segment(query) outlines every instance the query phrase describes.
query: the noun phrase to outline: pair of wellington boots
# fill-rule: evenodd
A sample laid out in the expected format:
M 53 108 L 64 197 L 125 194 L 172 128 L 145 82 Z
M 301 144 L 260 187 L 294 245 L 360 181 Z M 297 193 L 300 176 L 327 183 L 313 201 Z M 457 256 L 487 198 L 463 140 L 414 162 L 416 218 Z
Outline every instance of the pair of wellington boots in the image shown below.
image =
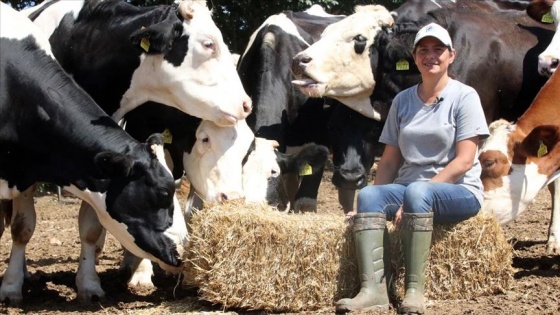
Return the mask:
M 342 299 L 336 302 L 336 312 L 361 312 L 388 309 L 390 304 L 387 292 L 388 285 L 391 279 L 390 264 L 390 256 L 388 250 L 388 235 L 386 227 L 386 219 L 384 214 L 376 213 L 361 213 L 354 216 L 353 229 L 354 240 L 361 283 L 360 292 L 353 298 Z M 398 314 L 423 314 L 425 310 L 424 305 L 424 294 L 425 270 L 428 259 L 433 226 L 433 213 L 416 214 L 412 213 L 403 213 L 401 225 L 403 232 L 403 247 L 405 262 L 405 297 L 398 309 Z

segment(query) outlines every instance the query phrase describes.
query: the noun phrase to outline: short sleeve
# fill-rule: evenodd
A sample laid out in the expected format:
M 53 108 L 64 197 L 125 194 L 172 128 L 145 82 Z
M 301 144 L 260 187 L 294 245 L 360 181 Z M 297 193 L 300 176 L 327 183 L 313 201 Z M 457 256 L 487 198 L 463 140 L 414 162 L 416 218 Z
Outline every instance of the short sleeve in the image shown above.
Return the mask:
M 456 120 L 456 125 L 457 131 L 456 136 L 456 140 L 459 141 L 473 137 L 478 136 L 482 139 L 488 137 L 489 133 L 488 127 L 479 96 L 475 90 L 469 87 L 469 91 L 460 99 L 461 104 L 457 107 Z

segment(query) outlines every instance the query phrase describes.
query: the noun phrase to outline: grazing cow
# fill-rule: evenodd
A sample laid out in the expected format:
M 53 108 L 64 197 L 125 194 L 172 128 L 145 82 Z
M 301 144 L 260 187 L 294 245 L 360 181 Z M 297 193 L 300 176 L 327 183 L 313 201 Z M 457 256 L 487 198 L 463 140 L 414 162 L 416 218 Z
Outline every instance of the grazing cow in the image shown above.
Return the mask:
M 48 40 L 39 28 L 23 15 L 2 2 L 0 9 L 0 127 L 0 199 L 14 199 L 11 229 L 13 241 L 12 253 L 0 290 L 0 299 L 16 303 L 22 300 L 23 271 L 25 247 L 35 228 L 35 212 L 32 206 L 19 204 L 18 195 L 27 194 L 35 183 L 41 181 L 55 183 L 90 204 L 99 220 L 126 248 L 136 255 L 157 262 L 163 269 L 175 272 L 180 271 L 182 250 L 187 238 L 187 231 L 174 190 L 173 179 L 163 160 L 163 140 L 161 135 L 152 135 L 144 145 L 136 141 L 120 128 L 61 68 L 52 54 Z M 84 248 L 83 244 L 76 284 L 80 296 L 93 296 L 102 292 L 95 270 L 94 247 Z M 98 235 L 84 236 L 96 240 Z
M 353 144 L 358 144 L 365 134 L 365 128 L 354 128 L 347 119 L 353 115 L 343 107 L 336 104 L 325 106 L 323 98 L 309 98 L 291 85 L 292 75 L 288 66 L 293 56 L 317 40 L 325 27 L 344 18 L 327 14 L 320 6 L 316 5 L 303 12 L 294 12 L 288 11 L 269 17 L 252 35 L 249 43 L 240 61 L 238 68 L 244 87 L 252 98 L 254 107 L 253 112 L 247 120 L 257 136 L 275 140 L 279 143 L 279 150 L 283 152 L 296 152 L 306 143 L 314 142 L 325 145 L 331 142 L 335 167 L 335 184 L 342 186 L 350 186 L 367 182 L 367 172 L 373 160 L 373 154 L 362 162 L 366 165 L 360 165 L 360 157 L 364 150 L 370 150 L 362 146 L 354 148 Z M 302 176 L 298 191 L 289 191 L 292 207 L 295 212 L 316 210 L 318 188 L 321 181 L 323 170 L 319 168 L 310 175 Z M 344 183 L 340 174 L 346 174 L 351 170 L 364 170 L 364 176 L 352 176 L 352 184 Z M 371 121 L 358 118 L 354 124 L 375 128 Z M 287 179 L 287 186 L 298 187 L 297 178 Z M 349 198 L 340 197 L 344 207 L 352 209 L 352 201 L 349 205 L 344 200 Z M 337 143 L 332 143 L 329 138 L 336 139 Z M 346 192 L 342 187 L 338 192 Z M 344 134 L 348 137 L 339 136 Z
M 542 88 L 527 111 L 514 124 L 500 119 L 490 124 L 490 136 L 481 147 L 479 158 L 482 166 L 482 173 L 481 178 L 484 185 L 484 204 L 482 210 L 494 214 L 503 225 L 513 220 L 521 214 L 535 198 L 540 189 L 548 184 L 553 196 L 552 209 L 552 215 L 547 246 L 548 253 L 560 254 L 560 192 L 550 184 L 560 177 L 560 105 L 560 73 L 556 71 Z
M 539 73 L 544 76 L 551 76 L 557 69 L 560 63 L 560 33 L 558 30 L 560 26 L 560 1 L 548 0 L 534 0 L 527 8 L 528 15 L 535 20 L 544 23 L 553 23 L 556 27 L 556 32 L 549 46 L 539 55 L 538 66 Z

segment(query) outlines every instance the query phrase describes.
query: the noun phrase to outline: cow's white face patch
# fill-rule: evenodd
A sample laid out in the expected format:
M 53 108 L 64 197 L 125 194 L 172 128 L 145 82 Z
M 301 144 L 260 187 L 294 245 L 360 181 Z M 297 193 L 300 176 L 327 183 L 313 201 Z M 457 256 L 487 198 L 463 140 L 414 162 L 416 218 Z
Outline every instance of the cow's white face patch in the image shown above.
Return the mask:
M 509 175 L 502 177 L 503 185 L 492 190 L 484 192 L 484 203 L 481 211 L 494 214 L 501 224 L 506 224 L 514 219 L 527 209 L 528 205 L 532 202 L 538 193 L 544 186 L 548 180 L 547 176 L 538 172 L 538 166 L 533 163 L 529 164 L 524 164 L 520 165 L 516 164 L 512 165 L 512 170 Z
M 355 107 L 354 102 L 366 102 L 370 108 L 369 98 L 375 86 L 369 51 L 377 34 L 381 31 L 383 26 L 392 26 L 394 17 L 383 6 L 369 5 L 364 7 L 358 6 L 357 12 L 338 22 L 330 25 L 323 31 L 321 39 L 297 55 L 294 59 L 299 61 L 299 71 L 294 71 L 298 80 L 292 81 L 304 93 L 312 97 L 318 97 L 327 96 L 332 97 L 353 108 Z M 373 114 L 369 114 L 368 117 L 373 118 Z
M 134 72 L 130 88 L 125 94 L 121 102 L 121 107 L 113 116 L 117 121 L 123 117 L 125 113 L 148 101 L 153 101 L 174 107 L 186 113 L 203 119 L 212 121 L 221 126 L 232 126 L 239 120 L 246 118 L 250 112 L 251 106 L 251 100 L 245 92 L 238 74 L 232 60 L 232 56 L 223 40 L 221 33 L 214 23 L 207 7 L 196 1 L 192 1 L 192 20 L 185 19 L 183 26 L 183 36 L 188 37 L 188 49 L 187 54 L 180 65 L 175 65 L 169 62 L 161 55 L 142 55 L 140 67 Z
M 3 2 L 0 7 L 3 9 L 0 12 L 0 30 L 2 30 L 1 35 L 4 38 L 19 40 L 22 40 L 30 36 L 34 37 L 38 46 L 45 51 L 45 53 L 55 59 L 51 51 L 51 47 L 47 37 L 43 33 L 41 29 L 36 25 L 32 23 L 29 23 L 28 17 L 21 13 L 14 14 L 12 8 L 5 4 Z M 13 25 L 18 25 L 18 27 L 13 28 Z
M 255 149 L 249 156 L 243 168 L 243 188 L 246 193 L 245 199 L 247 203 L 253 203 L 266 204 L 267 191 L 269 178 L 280 176 L 281 174 L 280 166 L 278 165 L 275 150 L 278 146 L 277 142 L 273 140 L 269 140 L 262 138 L 255 138 Z
M 490 135 L 486 139 L 481 147 L 479 152 L 481 153 L 492 150 L 501 152 L 508 157 L 508 150 L 507 148 L 509 136 L 516 129 L 516 125 L 504 120 L 500 119 L 491 123 L 489 126 Z M 511 159 L 509 156 L 509 160 L 511 164 Z
M 196 141 L 190 154 L 185 152 L 183 159 L 186 174 L 192 186 L 200 197 L 207 203 L 220 202 L 244 197 L 242 182 L 242 162 L 254 138 L 253 134 L 245 120 L 241 120 L 233 127 L 220 127 L 209 121 L 202 121 L 196 132 Z
M 47 38 L 51 36 L 66 14 L 72 14 L 75 20 L 77 19 L 80 11 L 84 4 L 84 0 L 73 0 L 71 1 L 60 1 L 49 6 L 48 10 L 46 10 L 35 19 L 34 22 L 40 28 Z M 46 1 L 39 5 L 20 11 L 28 16 L 50 2 Z

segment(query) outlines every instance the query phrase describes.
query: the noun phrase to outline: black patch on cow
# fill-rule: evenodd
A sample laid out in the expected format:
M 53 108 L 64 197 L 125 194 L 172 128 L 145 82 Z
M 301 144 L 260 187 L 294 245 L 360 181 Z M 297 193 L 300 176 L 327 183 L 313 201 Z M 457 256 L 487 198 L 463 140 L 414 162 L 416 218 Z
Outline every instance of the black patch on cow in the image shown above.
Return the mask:
M 35 11 L 28 16 L 31 21 L 35 21 L 36 18 L 44 11 L 49 7 L 54 4 L 60 1 L 61 0 L 53 0 L 51 1 L 46 3 L 39 9 Z
M 170 154 L 174 166 L 172 171 L 174 179 L 179 179 L 184 175 L 183 160 L 183 156 L 185 152 L 190 153 L 196 141 L 196 131 L 202 119 L 187 114 L 175 108 L 153 102 L 147 102 L 136 108 L 125 115 L 126 125 L 126 131 L 134 138 L 139 141 L 145 141 L 152 133 L 163 133 L 167 130 L 171 134 L 171 139 L 164 140 L 164 147 Z
M 175 39 L 175 40 L 170 50 L 164 55 L 164 59 L 171 63 L 176 67 L 179 67 L 183 62 L 186 57 L 188 50 L 188 46 L 189 36 L 184 35 Z

